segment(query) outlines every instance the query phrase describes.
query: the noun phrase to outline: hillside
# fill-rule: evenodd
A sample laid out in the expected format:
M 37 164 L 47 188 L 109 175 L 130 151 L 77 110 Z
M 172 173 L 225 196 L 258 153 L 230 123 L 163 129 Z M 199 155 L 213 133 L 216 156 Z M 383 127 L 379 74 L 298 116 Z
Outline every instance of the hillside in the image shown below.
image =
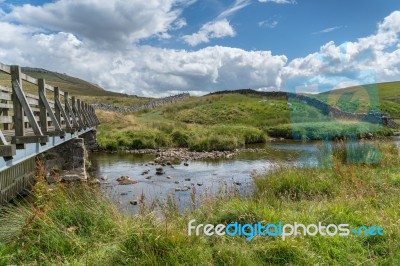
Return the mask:
M 34 68 L 24 67 L 21 71 L 26 74 L 35 78 L 45 78 L 46 82 L 53 86 L 57 86 L 70 93 L 75 95 L 106 96 L 126 96 L 126 95 L 105 90 L 99 86 L 78 78 L 72 77 L 67 75 L 38 68 Z
M 43 69 L 37 68 L 23 67 L 22 72 L 37 79 L 40 78 L 44 78 L 48 84 L 59 88 L 63 91 L 69 92 L 72 95 L 80 96 L 81 99 L 89 103 L 96 103 L 113 104 L 119 106 L 130 106 L 149 102 L 152 99 L 137 96 L 118 93 L 106 90 L 97 85 L 78 78 L 73 77 L 63 74 Z M 10 87 L 10 76 L 4 73 L 0 72 L 0 85 L 3 86 Z M 28 83 L 24 81 L 23 86 L 25 92 L 37 94 L 37 86 Z
M 361 86 L 351 87 L 335 90 L 312 96 L 315 97 L 339 108 L 350 111 L 366 111 L 371 106 L 374 108 L 378 107 L 381 111 L 389 114 L 394 117 L 400 117 L 400 82 L 392 82 L 372 84 Z

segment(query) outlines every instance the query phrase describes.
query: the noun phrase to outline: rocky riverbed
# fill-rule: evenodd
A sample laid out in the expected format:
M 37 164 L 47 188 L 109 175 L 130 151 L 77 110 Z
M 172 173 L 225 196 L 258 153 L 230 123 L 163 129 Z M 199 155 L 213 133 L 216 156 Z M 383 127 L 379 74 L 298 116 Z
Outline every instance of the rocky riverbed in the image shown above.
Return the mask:
M 237 149 L 233 151 L 205 151 L 201 152 L 195 151 L 191 151 L 186 148 L 178 148 L 174 149 L 150 149 L 130 150 L 126 150 L 121 153 L 134 154 L 151 154 L 155 155 L 155 163 L 165 163 L 169 161 L 190 161 L 194 160 L 215 159 L 219 159 L 228 158 L 226 159 L 234 158 L 238 153 L 243 152 L 265 152 L 265 149 L 255 148 Z

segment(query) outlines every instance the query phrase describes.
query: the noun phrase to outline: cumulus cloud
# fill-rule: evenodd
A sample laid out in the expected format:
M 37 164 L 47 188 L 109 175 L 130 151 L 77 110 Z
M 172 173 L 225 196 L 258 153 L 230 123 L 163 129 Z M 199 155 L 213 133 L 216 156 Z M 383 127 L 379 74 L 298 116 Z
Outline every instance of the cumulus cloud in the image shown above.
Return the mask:
M 18 21 L 18 23 L 33 26 L 51 31 L 57 31 L 68 32 L 85 39 L 110 45 L 119 47 L 127 42 L 132 42 L 158 34 L 166 33 L 174 27 L 180 27 L 184 26 L 184 21 L 179 19 L 182 5 L 193 3 L 193 1 L 185 0 L 161 0 L 139 1 L 109 0 L 107 1 L 99 0 L 61 0 L 38 6 L 34 6 L 30 4 L 25 4 L 21 6 L 12 6 L 11 12 L 3 17 L 3 21 Z
M 200 30 L 196 33 L 189 35 L 182 36 L 182 38 L 188 45 L 195 46 L 199 44 L 209 42 L 211 38 L 215 38 L 232 37 L 236 34 L 234 30 L 227 19 L 223 19 L 218 21 L 209 22 L 203 25 Z
M 0 62 L 45 68 L 83 78 L 98 84 L 105 88 L 115 91 L 148 96 L 160 96 L 179 91 L 192 91 L 203 94 L 218 89 L 225 89 L 255 87 L 280 87 L 280 73 L 287 60 L 285 56 L 276 56 L 267 51 L 246 51 L 241 49 L 216 46 L 190 52 L 183 50 L 164 49 L 147 46 L 134 45 L 123 51 L 116 51 L 97 49 L 92 43 L 79 40 L 76 36 L 70 33 L 61 32 L 52 34 L 38 33 L 19 25 L 0 23 L 1 32 L 8 27 L 9 36 L 13 38 L 0 38 Z
M 329 42 L 322 46 L 318 52 L 288 62 L 286 56 L 273 54 L 269 51 L 248 51 L 236 48 L 213 46 L 193 51 L 165 49 L 133 43 L 125 44 L 122 49 L 106 49 L 88 35 L 81 35 L 85 30 L 68 30 L 75 21 L 70 22 L 63 30 L 48 31 L 42 24 L 46 17 L 41 17 L 42 23 L 31 24 L 19 22 L 14 16 L 15 23 L 3 16 L 0 20 L 0 62 L 4 63 L 45 68 L 85 79 L 110 90 L 145 96 L 163 96 L 182 91 L 189 91 L 196 94 L 202 94 L 212 91 L 225 89 L 254 88 L 277 90 L 286 88 L 285 81 L 295 80 L 303 80 L 312 84 L 328 84 L 332 88 L 339 84 L 349 84 L 349 80 L 343 79 L 340 73 L 352 73 L 355 79 L 368 82 L 374 75 L 377 81 L 391 81 L 400 78 L 400 11 L 395 11 L 380 22 L 374 34 L 354 41 L 341 44 Z M 120 30 L 120 40 L 126 38 L 136 40 L 137 36 L 158 36 L 162 33 L 167 34 L 173 27 L 184 27 L 185 21 L 173 14 L 170 22 L 158 29 L 143 28 L 144 32 L 133 29 L 128 31 Z M 203 33 L 196 37 L 201 41 L 228 36 L 234 36 L 234 31 L 226 18 L 203 26 Z M 150 6 L 139 10 L 150 10 L 161 3 L 156 0 L 143 1 Z M 182 1 L 175 1 L 165 14 L 174 13 Z M 50 9 L 46 5 L 53 5 L 62 2 L 69 7 L 68 3 L 77 1 L 63 0 L 42 6 L 41 11 Z M 71 9 L 57 11 L 68 16 Z M 89 23 L 95 30 L 101 24 Z M 80 18 L 76 24 L 84 23 Z M 193 45 L 197 40 L 192 36 Z M 11 14 L 17 14 L 14 8 Z M 105 37 L 99 40 L 107 41 Z M 373 69 L 373 75 L 368 71 Z M 52 18 L 54 14 L 47 14 Z M 139 16 L 146 17 L 146 13 Z
M 321 47 L 319 52 L 314 53 L 302 58 L 297 58 L 291 61 L 283 70 L 283 79 L 289 81 L 298 80 L 304 82 L 313 82 L 318 84 L 326 90 L 336 88 L 337 84 L 345 82 L 356 81 L 361 84 L 388 81 L 398 80 L 400 76 L 400 50 L 398 46 L 400 41 L 399 37 L 400 29 L 400 11 L 395 11 L 385 18 L 379 25 L 376 33 L 367 37 L 361 38 L 354 42 L 348 42 L 338 45 L 331 41 Z

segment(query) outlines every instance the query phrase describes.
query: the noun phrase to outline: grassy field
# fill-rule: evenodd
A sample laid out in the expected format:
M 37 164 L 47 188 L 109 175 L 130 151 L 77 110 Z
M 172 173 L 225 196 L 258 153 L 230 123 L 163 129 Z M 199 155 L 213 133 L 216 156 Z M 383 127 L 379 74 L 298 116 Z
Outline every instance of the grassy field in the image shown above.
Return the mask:
M 101 111 L 97 112 L 102 123 L 98 129 L 98 142 L 102 148 L 114 150 L 125 149 L 172 147 L 187 147 L 192 150 L 200 151 L 221 150 L 231 150 L 242 147 L 246 144 L 261 143 L 265 142 L 267 138 L 266 128 L 279 124 L 291 122 L 287 104 L 285 98 L 273 98 L 269 99 L 253 95 L 225 94 L 223 95 L 212 95 L 201 97 L 192 97 L 186 100 L 154 110 L 138 112 L 134 114 L 124 115 Z M 319 115 L 316 109 L 305 105 L 303 109 L 298 111 L 302 114 L 314 113 L 313 120 L 324 121 L 325 117 Z
M 123 216 L 110 201 L 101 196 L 97 189 L 85 185 L 69 187 L 59 185 L 50 189 L 40 179 L 34 190 L 35 199 L 33 204 L 3 209 L 0 221 L 0 265 L 189 265 L 400 265 L 400 221 L 400 164 L 398 148 L 381 144 L 382 161 L 370 165 L 348 165 L 342 149 L 334 149 L 334 160 L 332 169 L 293 169 L 281 167 L 269 174 L 254 177 L 256 190 L 252 196 L 243 199 L 234 193 L 224 198 L 204 198 L 202 208 L 181 213 L 172 202 L 160 206 L 163 219 L 149 207 L 140 202 L 140 214 L 133 217 Z M 247 223 L 289 223 L 316 224 L 320 222 L 326 225 L 348 223 L 351 227 L 368 226 L 379 226 L 383 228 L 383 236 L 361 235 L 337 236 L 289 236 L 284 240 L 280 237 L 255 237 L 250 241 L 246 241 L 244 236 L 188 236 L 188 221 L 196 219 L 196 224 L 205 223 L 226 225 L 234 222 Z
M 98 142 L 102 148 L 110 150 L 171 147 L 187 147 L 192 150 L 201 151 L 206 151 L 218 149 L 229 150 L 242 147 L 246 144 L 259 143 L 265 142 L 268 136 L 301 139 L 325 139 L 362 138 L 371 133 L 376 136 L 392 135 L 393 131 L 383 127 L 357 121 L 334 121 L 315 108 L 295 101 L 289 107 L 285 98 L 275 97 L 270 98 L 252 95 L 232 94 L 221 94 L 198 97 L 193 97 L 177 103 L 155 109 L 125 115 L 102 111 L 97 112 L 102 123 L 98 128 Z

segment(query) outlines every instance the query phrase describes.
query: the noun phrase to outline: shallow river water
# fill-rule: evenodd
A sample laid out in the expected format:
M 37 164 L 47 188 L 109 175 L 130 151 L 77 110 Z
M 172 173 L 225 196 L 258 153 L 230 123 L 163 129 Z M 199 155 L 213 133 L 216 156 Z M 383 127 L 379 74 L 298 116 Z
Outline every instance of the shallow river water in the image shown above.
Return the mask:
M 320 167 L 317 158 L 324 146 L 321 142 L 314 142 L 276 141 L 270 143 L 254 146 L 249 148 L 261 148 L 266 150 L 262 152 L 244 152 L 231 159 L 224 159 L 193 161 L 188 161 L 189 165 L 185 167 L 184 162 L 174 164 L 173 167 L 167 165 L 163 167 L 165 173 L 161 175 L 156 175 L 156 168 L 161 166 L 151 164 L 155 158 L 154 155 L 144 154 L 109 153 L 97 153 L 91 154 L 90 159 L 94 169 L 92 173 L 101 180 L 101 189 L 120 206 L 122 210 L 131 213 L 137 213 L 141 204 L 141 197 L 147 206 L 153 202 L 164 203 L 171 198 L 178 208 L 183 210 L 201 202 L 202 197 L 221 195 L 225 193 L 238 193 L 243 196 L 249 195 L 254 190 L 252 174 L 267 172 L 277 165 L 293 165 L 300 167 L 305 165 L 315 167 Z M 121 176 L 128 176 L 133 180 L 139 183 L 128 185 L 118 185 L 117 178 Z M 400 137 L 389 140 L 400 146 Z M 142 175 L 145 170 L 149 174 Z

